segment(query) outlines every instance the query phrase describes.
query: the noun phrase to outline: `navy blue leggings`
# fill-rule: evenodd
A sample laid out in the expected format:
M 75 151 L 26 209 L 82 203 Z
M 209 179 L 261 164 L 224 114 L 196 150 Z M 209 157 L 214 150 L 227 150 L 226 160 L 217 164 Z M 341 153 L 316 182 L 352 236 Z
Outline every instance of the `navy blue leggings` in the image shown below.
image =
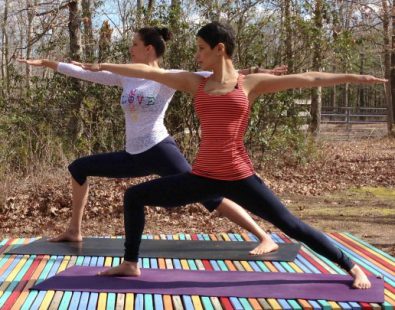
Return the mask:
M 172 137 L 168 137 L 150 149 L 142 153 L 136 154 L 131 154 L 124 151 L 99 154 L 80 158 L 72 162 L 68 168 L 73 178 L 81 185 L 85 183 L 88 176 L 94 176 L 116 178 L 123 178 L 140 177 L 155 174 L 163 177 L 164 176 L 174 175 L 191 171 L 191 167 L 179 149 Z M 208 201 L 201 201 L 207 210 L 211 212 L 217 208 L 223 198 L 216 197 Z
M 143 183 L 129 188 L 125 193 L 124 204 L 126 243 L 125 241 L 125 261 L 137 261 L 140 244 L 145 222 L 144 211 L 144 205 L 154 206 L 173 207 L 213 198 L 219 195 L 229 198 L 254 214 L 268 221 L 284 232 L 290 237 L 302 242 L 318 253 L 337 263 L 343 268 L 348 271 L 353 267 L 353 263 L 341 250 L 334 246 L 323 233 L 311 227 L 293 215 L 256 175 L 238 181 L 223 181 L 198 176 L 188 172 L 181 174 L 162 178 Z

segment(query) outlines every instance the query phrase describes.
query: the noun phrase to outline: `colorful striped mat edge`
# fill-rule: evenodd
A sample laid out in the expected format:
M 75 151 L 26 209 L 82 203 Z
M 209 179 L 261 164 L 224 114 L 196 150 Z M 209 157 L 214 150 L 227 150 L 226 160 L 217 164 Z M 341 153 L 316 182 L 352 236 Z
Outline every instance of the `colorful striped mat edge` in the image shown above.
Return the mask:
M 4 254 L 10 247 L 30 243 L 38 238 L 0 239 L 0 309 L 116 309 L 260 309 L 395 309 L 395 258 L 348 233 L 331 233 L 327 236 L 339 247 L 352 257 L 369 274 L 383 275 L 385 282 L 385 303 L 379 304 L 334 302 L 322 300 L 301 300 L 238 298 L 137 294 L 92 293 L 49 291 L 28 291 L 34 284 L 48 278 L 72 265 L 95 266 L 117 266 L 120 262 L 120 258 L 103 257 L 65 256 L 31 255 L 12 255 Z M 219 270 L 224 271 L 235 270 L 255 272 L 329 273 L 336 274 L 344 274 L 345 272 L 326 259 L 316 254 L 306 247 L 302 248 L 295 261 L 290 263 L 280 262 L 209 260 L 150 259 L 146 258 L 140 259 L 140 265 L 144 268 L 153 268 L 199 270 Z M 198 234 L 190 235 L 186 234 L 168 235 L 143 235 L 148 239 L 158 239 L 248 241 L 257 239 L 252 234 L 223 234 Z M 291 242 L 285 234 L 271 234 L 277 242 Z

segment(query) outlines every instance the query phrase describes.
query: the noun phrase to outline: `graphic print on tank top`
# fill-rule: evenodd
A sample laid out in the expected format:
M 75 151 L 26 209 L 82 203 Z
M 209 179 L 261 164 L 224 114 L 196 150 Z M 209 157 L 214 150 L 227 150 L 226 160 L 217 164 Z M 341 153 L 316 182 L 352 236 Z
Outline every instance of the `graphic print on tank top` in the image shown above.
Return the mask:
M 142 83 L 136 87 L 130 87 L 124 90 L 121 99 L 121 105 L 125 113 L 125 114 L 129 114 L 131 122 L 138 122 L 144 113 L 156 113 L 163 109 L 163 105 L 158 105 L 156 99 L 160 90 L 160 84 L 156 83 Z

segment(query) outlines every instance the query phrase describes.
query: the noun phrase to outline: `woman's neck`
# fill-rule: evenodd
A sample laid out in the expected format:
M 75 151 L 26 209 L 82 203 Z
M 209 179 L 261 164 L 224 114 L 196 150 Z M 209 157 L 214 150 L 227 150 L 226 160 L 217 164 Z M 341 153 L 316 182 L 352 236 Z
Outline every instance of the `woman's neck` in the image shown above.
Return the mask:
M 213 74 L 211 77 L 211 79 L 219 83 L 224 84 L 230 81 L 234 81 L 238 77 L 238 73 L 235 69 L 234 67 L 231 59 L 221 59 L 223 60 L 219 61 L 213 69 Z
M 161 67 L 159 65 L 159 61 L 157 60 L 150 60 L 152 61 L 148 61 L 146 64 L 153 67 L 157 68 Z

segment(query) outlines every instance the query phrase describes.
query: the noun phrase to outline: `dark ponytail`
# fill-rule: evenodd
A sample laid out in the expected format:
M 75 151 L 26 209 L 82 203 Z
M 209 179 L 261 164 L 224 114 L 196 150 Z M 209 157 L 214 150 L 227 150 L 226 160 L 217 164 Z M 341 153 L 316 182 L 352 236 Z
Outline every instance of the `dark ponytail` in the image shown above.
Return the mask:
M 150 45 L 154 47 L 157 57 L 159 57 L 163 56 L 166 47 L 165 42 L 170 40 L 172 37 L 172 35 L 168 28 L 162 27 L 164 28 L 154 27 L 145 27 L 147 28 L 142 28 L 138 30 L 138 33 L 145 46 Z
M 156 29 L 162 37 L 165 42 L 169 41 L 170 39 L 171 41 L 172 35 L 172 34 L 169 29 L 165 27 L 162 28 L 156 27 L 153 28 Z

